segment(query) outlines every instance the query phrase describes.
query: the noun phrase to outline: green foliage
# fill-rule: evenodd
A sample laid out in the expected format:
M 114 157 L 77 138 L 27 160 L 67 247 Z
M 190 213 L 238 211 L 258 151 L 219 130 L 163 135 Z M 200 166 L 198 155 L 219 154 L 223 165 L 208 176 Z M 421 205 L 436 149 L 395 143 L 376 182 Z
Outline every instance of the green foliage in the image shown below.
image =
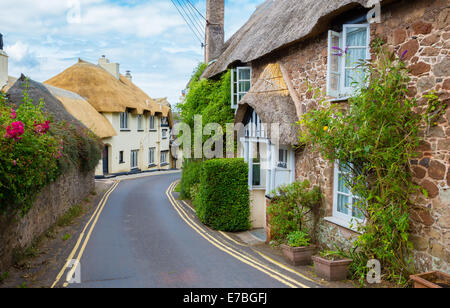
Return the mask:
M 200 64 L 197 68 L 192 77 L 189 89 L 184 101 L 177 106 L 180 111 L 180 121 L 189 125 L 193 134 L 194 130 L 194 117 L 200 114 L 203 118 L 202 129 L 209 123 L 219 123 L 225 132 L 225 124 L 234 122 L 234 112 L 231 106 L 231 72 L 229 71 L 221 76 L 220 80 L 199 79 L 207 65 Z M 203 136 L 203 142 L 210 138 L 210 136 Z M 192 141 L 194 137 L 192 134 Z
M 333 261 L 340 260 L 347 258 L 347 255 L 344 253 L 340 251 L 333 251 L 325 250 L 320 252 L 320 256 L 325 259 Z
M 23 214 L 27 212 L 31 205 L 37 193 L 46 185 L 56 179 L 58 172 L 58 162 L 59 144 L 57 139 L 49 134 L 39 134 L 35 132 L 35 123 L 43 123 L 47 121 L 52 125 L 51 119 L 42 112 L 43 101 L 38 106 L 34 106 L 25 89 L 23 100 L 23 104 L 15 111 L 16 117 L 12 115 L 12 106 L 8 105 L 5 97 L 0 93 L 0 207 L 0 212 L 15 211 L 20 210 Z M 23 134 L 16 140 L 13 138 L 7 138 L 7 128 L 18 122 L 22 123 L 24 128 Z
M 79 128 L 63 123 L 55 123 L 51 116 L 42 111 L 45 102 L 34 105 L 28 94 L 28 85 L 26 84 L 23 93 L 23 103 L 15 111 L 4 96 L 0 93 L 0 213 L 14 213 L 19 212 L 23 215 L 27 213 L 37 195 L 43 187 L 56 180 L 58 176 L 65 173 L 73 168 L 86 172 L 94 169 L 101 157 L 101 141 L 88 130 Z M 23 126 L 23 131 L 18 134 L 14 134 L 15 138 L 11 138 L 11 127 L 18 123 Z
M 327 103 L 325 99 L 320 100 L 320 108 L 306 113 L 300 122 L 301 130 L 300 142 L 310 145 L 326 159 L 339 162 L 341 166 L 351 171 L 344 179 L 354 194 L 360 196 L 361 200 L 357 205 L 364 215 L 367 222 L 356 227 L 363 233 L 355 242 L 355 249 L 352 253 L 353 262 L 352 267 L 354 277 L 363 282 L 368 271 L 367 260 L 374 259 L 381 261 L 386 279 L 404 282 L 413 270 L 410 255 L 411 244 L 409 240 L 409 196 L 417 191 L 417 187 L 412 183 L 408 163 L 415 154 L 415 150 L 419 143 L 419 129 L 426 117 L 414 112 L 417 102 L 406 97 L 409 80 L 406 64 L 394 54 L 389 52 L 380 43 L 373 47 L 376 51 L 376 60 L 372 63 L 360 63 L 360 67 L 365 70 L 365 82 L 359 85 L 355 84 L 356 94 L 348 101 L 349 107 L 346 111 L 339 105 Z M 435 97 L 431 95 L 427 99 L 435 104 Z
M 305 247 L 310 246 L 310 241 L 311 241 L 310 237 L 308 233 L 303 231 L 293 231 L 287 235 L 287 242 L 288 246 L 293 247 Z
M 322 195 L 318 187 L 311 188 L 309 181 L 302 182 L 295 182 L 291 184 L 282 186 L 276 189 L 273 193 L 274 196 L 268 209 L 269 221 L 273 240 L 279 243 L 285 242 L 289 234 L 293 232 L 303 231 L 306 232 L 306 224 L 309 220 L 311 216 L 307 214 L 317 214 L 321 204 Z
M 59 218 L 57 222 L 57 226 L 62 227 L 70 226 L 76 218 L 80 217 L 84 212 L 83 207 L 80 205 L 76 205 L 72 207 L 63 215 L 63 216 Z
M 250 205 L 248 185 L 248 166 L 243 159 L 215 159 L 203 162 L 202 172 L 201 172 L 199 193 L 195 199 L 195 203 L 197 214 L 201 221 L 206 225 L 216 230 L 234 232 L 248 230 L 250 227 Z
M 186 199 L 193 200 L 195 197 L 191 194 L 193 187 L 200 184 L 200 177 L 202 169 L 202 161 L 189 160 L 187 159 L 184 161 L 182 175 L 180 183 L 180 199 Z

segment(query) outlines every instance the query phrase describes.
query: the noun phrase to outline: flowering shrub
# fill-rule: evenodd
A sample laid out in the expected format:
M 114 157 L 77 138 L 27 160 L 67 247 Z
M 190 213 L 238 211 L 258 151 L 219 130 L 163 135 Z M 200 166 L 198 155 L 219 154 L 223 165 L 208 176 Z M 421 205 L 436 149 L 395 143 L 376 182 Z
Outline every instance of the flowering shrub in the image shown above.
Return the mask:
M 101 157 L 101 141 L 87 129 L 79 128 L 66 123 L 54 122 L 51 116 L 42 111 L 45 102 L 34 105 L 27 91 L 26 85 L 23 94 L 23 103 L 17 109 L 11 108 L 5 96 L 0 92 L 0 213 L 12 213 L 19 212 L 24 215 L 30 208 L 36 196 L 43 187 L 56 180 L 58 176 L 74 168 L 86 172 L 94 169 Z
M 35 127 L 35 123 L 46 123 L 49 128 L 51 122 L 42 111 L 42 102 L 38 106 L 34 106 L 25 91 L 24 93 L 23 104 L 16 110 L 7 105 L 7 101 L 3 94 L 0 94 L 0 205 L 0 211 L 5 212 L 10 210 L 14 210 L 20 207 L 23 213 L 27 211 L 34 197 L 41 188 L 56 178 L 58 167 L 58 163 L 55 157 L 59 151 L 58 142 L 56 138 L 48 134 L 48 129 L 43 129 L 36 133 Z

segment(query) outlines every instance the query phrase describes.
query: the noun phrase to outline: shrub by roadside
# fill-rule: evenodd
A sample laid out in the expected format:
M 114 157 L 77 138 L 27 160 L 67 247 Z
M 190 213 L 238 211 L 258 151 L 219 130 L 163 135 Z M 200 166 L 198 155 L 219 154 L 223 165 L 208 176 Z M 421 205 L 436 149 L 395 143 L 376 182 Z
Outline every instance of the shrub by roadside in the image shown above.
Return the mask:
M 203 162 L 201 171 L 199 192 L 194 201 L 199 219 L 206 225 L 217 230 L 234 232 L 248 230 L 250 227 L 250 205 L 248 185 L 248 166 L 243 159 L 215 159 Z
M 182 177 L 180 183 L 180 199 L 186 199 L 193 200 L 195 196 L 195 192 L 198 191 L 198 186 L 200 183 L 200 178 L 202 167 L 202 161 L 185 160 L 183 167 Z

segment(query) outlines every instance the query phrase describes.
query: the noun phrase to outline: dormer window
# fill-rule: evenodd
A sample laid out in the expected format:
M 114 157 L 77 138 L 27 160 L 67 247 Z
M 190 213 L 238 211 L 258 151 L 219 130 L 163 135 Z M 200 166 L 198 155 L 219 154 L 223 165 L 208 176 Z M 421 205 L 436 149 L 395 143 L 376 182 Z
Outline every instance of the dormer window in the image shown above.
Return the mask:
M 251 87 L 251 80 L 252 72 L 251 67 L 237 67 L 236 69 L 232 69 L 231 73 L 232 97 L 232 108 L 237 110 L 238 105 L 241 100 L 250 89 Z
M 341 33 L 329 31 L 328 54 L 327 92 L 327 95 L 338 98 L 351 96 L 353 93 L 353 84 L 364 81 L 364 73 L 358 64 L 361 60 L 370 60 L 370 28 L 369 24 L 345 24 Z
M 127 110 L 126 112 L 120 113 L 120 130 L 128 130 L 129 126 L 128 125 L 128 120 L 129 114 Z
M 162 118 L 161 119 L 161 127 L 167 127 L 169 126 L 169 122 L 168 117 L 164 117 Z

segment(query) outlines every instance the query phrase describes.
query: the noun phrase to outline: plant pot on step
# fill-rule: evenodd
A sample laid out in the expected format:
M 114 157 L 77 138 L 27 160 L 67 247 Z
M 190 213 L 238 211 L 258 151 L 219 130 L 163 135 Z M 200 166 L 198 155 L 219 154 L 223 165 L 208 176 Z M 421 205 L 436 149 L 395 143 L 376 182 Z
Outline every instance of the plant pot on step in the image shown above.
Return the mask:
M 443 272 L 437 271 L 431 271 L 433 272 L 428 272 L 415 275 L 411 275 L 410 277 L 414 282 L 414 288 L 450 288 L 450 275 Z
M 311 258 L 314 253 L 316 249 L 316 246 L 314 245 L 302 247 L 292 247 L 283 244 L 281 247 L 284 255 L 292 265 L 308 265 L 312 263 L 312 259 Z
M 314 267 L 318 275 L 324 278 L 328 281 L 339 281 L 347 279 L 349 266 L 353 260 L 349 259 L 345 259 L 331 260 L 318 256 L 313 256 L 312 259 L 314 262 Z

